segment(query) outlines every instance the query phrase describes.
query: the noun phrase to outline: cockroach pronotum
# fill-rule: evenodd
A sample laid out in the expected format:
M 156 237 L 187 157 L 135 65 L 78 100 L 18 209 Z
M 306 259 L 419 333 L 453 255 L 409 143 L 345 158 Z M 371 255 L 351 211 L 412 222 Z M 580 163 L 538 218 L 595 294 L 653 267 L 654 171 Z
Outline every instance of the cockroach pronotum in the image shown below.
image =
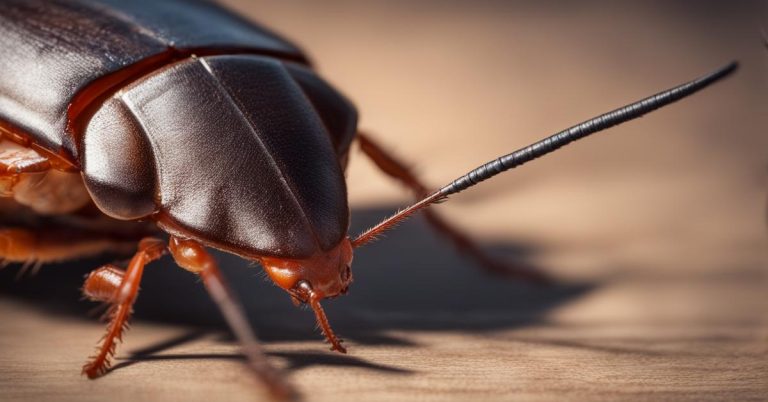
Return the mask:
M 125 269 L 108 264 L 90 273 L 83 288 L 86 297 L 109 304 L 107 335 L 82 370 L 91 379 L 106 373 L 130 315 L 145 265 L 169 252 L 179 266 L 199 275 L 241 344 L 249 365 L 276 396 L 292 396 L 292 388 L 267 361 L 240 307 L 206 248 L 219 249 L 259 263 L 277 285 L 287 291 L 296 304 L 309 304 L 331 349 L 344 353 L 346 348 L 332 330 L 320 301 L 346 293 L 352 281 L 350 266 L 354 251 L 421 209 L 431 224 L 488 269 L 534 280 L 543 278 L 534 272 L 506 269 L 426 207 L 498 174 L 549 153 L 573 141 L 643 115 L 692 94 L 734 72 L 735 62 L 697 79 L 594 118 L 480 166 L 434 192 L 368 136 L 357 131 L 357 112 L 351 103 L 316 74 L 306 56 L 292 43 L 211 3 L 203 1 L 163 0 L 6 0 L 0 12 L 0 43 L 5 52 L 0 60 L 0 198 L 0 258 L 30 266 L 108 252 L 135 253 Z M 347 236 L 349 213 L 344 176 L 351 145 L 355 140 L 379 168 L 411 189 L 421 199 L 357 237 Z M 168 242 L 158 238 L 163 232 L 169 235 Z

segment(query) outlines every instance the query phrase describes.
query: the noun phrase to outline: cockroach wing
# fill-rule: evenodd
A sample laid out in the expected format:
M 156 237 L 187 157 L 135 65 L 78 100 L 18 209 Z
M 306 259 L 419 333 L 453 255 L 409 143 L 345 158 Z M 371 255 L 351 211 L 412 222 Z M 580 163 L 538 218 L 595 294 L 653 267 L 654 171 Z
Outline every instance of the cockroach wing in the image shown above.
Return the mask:
M 80 0 L 118 20 L 124 21 L 141 31 L 179 49 L 195 49 L 218 48 L 234 50 L 254 50 L 267 55 L 299 61 L 306 59 L 297 47 L 264 27 L 257 25 L 222 7 L 216 1 L 206 0 Z
M 69 127 L 73 105 L 82 107 L 91 100 L 76 98 L 87 89 L 107 92 L 120 90 L 117 75 L 138 77 L 182 54 L 211 54 L 252 53 L 301 62 L 307 60 L 296 46 L 272 33 L 233 14 L 210 1 L 192 0 L 3 0 L 0 4 L 0 85 L 0 127 L 21 132 L 49 150 L 69 156 L 77 156 L 76 142 Z
M 102 211 L 115 218 L 127 220 L 144 218 L 158 210 L 155 199 L 157 177 L 152 159 L 152 150 L 141 126 L 129 108 L 118 99 L 110 99 L 105 103 L 91 120 L 87 128 L 80 148 L 87 150 L 81 156 L 81 166 L 87 186 L 93 200 Z
M 339 160 L 346 160 L 348 156 L 348 151 L 357 131 L 357 112 L 354 106 L 349 101 L 316 75 L 311 69 L 295 64 L 286 64 L 287 70 L 299 84 L 321 117 L 330 135 Z
M 98 206 L 114 216 L 127 210 L 131 218 L 153 209 L 160 213 L 159 224 L 169 232 L 243 255 L 279 256 L 290 258 L 304 258 L 337 245 L 346 234 L 349 215 L 344 177 L 326 124 L 304 91 L 280 60 L 258 56 L 215 56 L 189 59 L 161 70 L 127 87 L 95 115 L 86 132 L 82 149 L 85 181 Z M 116 199 L 129 192 L 136 205 L 135 210 Z M 128 154 L 121 159 L 117 152 L 107 149 L 110 142 Z M 109 129 L 124 125 L 130 128 Z

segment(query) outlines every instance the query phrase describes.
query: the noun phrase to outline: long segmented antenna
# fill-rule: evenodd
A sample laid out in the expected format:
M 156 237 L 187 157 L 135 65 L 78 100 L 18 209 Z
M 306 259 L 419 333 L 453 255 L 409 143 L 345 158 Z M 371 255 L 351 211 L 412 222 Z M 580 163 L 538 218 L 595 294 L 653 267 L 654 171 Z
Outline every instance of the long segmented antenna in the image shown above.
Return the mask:
M 416 203 L 404 209 L 365 232 L 352 241 L 352 245 L 356 248 L 375 240 L 377 236 L 400 223 L 416 212 L 433 204 L 445 200 L 448 196 L 462 191 L 492 177 L 554 151 L 574 141 L 641 116 L 693 94 L 734 72 L 738 66 L 738 62 L 733 62 L 715 71 L 685 84 L 680 85 L 586 121 L 555 134 L 528 146 L 484 164 L 462 176 Z

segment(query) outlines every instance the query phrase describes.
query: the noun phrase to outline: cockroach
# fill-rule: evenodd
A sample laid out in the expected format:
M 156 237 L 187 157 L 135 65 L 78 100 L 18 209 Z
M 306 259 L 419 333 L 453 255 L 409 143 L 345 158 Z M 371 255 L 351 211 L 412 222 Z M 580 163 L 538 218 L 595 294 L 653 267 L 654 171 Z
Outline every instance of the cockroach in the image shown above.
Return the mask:
M 478 246 L 427 208 L 496 175 L 551 152 L 578 139 L 638 117 L 690 95 L 734 72 L 735 62 L 702 77 L 588 120 L 479 167 L 433 192 L 399 161 L 357 128 L 357 113 L 350 101 L 319 77 L 302 51 L 289 41 L 212 3 L 193 0 L 5 0 L 0 11 L 0 43 L 5 51 L 0 61 L 0 192 L 3 198 L 0 226 L 0 255 L 5 261 L 38 264 L 109 252 L 134 253 L 125 270 L 111 264 L 95 270 L 86 279 L 82 292 L 91 299 L 109 304 L 107 334 L 81 371 L 91 379 L 104 374 L 127 325 L 145 265 L 169 252 L 180 267 L 199 275 L 241 344 L 248 363 L 276 397 L 293 395 L 292 387 L 268 363 L 242 311 L 207 248 L 219 249 L 259 263 L 276 285 L 286 290 L 296 304 L 309 304 L 331 349 L 345 354 L 346 348 L 333 332 L 320 301 L 345 294 L 352 282 L 352 252 L 422 209 L 432 225 L 491 271 L 542 281 L 543 277 L 532 271 L 510 269 L 486 256 Z M 411 189 L 421 199 L 357 237 L 348 237 L 349 215 L 344 174 L 354 140 L 379 168 Z

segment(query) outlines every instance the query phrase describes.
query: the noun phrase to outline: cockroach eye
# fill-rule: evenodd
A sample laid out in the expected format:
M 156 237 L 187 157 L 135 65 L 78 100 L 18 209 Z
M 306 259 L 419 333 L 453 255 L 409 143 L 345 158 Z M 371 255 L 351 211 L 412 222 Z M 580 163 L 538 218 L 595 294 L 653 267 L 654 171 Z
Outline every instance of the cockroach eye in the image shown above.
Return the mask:
M 348 265 L 346 265 L 341 272 L 340 276 L 342 283 L 347 283 L 351 280 L 352 276 L 351 267 Z

